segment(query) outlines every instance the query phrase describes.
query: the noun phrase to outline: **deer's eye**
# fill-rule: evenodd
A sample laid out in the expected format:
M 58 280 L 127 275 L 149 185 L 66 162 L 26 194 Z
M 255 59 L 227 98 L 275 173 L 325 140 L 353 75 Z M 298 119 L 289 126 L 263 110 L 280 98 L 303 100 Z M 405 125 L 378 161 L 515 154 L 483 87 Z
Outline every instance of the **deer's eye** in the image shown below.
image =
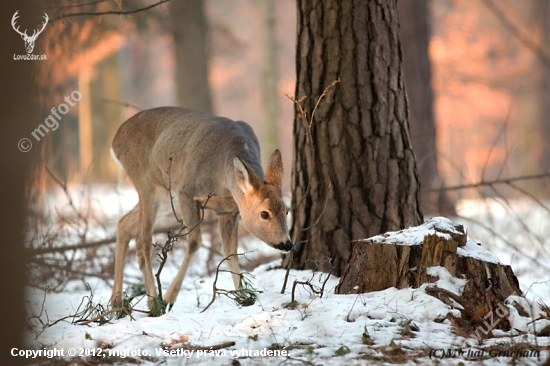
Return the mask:
M 270 216 L 268 212 L 264 211 L 261 212 L 261 217 L 264 221 L 265 220 L 269 219 Z

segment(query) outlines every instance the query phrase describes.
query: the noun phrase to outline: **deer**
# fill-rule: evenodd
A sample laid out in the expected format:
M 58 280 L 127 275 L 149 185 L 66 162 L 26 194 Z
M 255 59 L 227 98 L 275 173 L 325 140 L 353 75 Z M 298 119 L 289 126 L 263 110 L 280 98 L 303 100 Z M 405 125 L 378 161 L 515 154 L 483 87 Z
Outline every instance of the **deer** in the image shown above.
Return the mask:
M 212 209 L 218 216 L 223 252 L 236 290 L 240 289 L 240 272 L 237 255 L 239 217 L 249 232 L 270 246 L 283 252 L 288 252 L 293 248 L 286 221 L 288 210 L 283 200 L 282 191 L 283 167 L 281 153 L 277 148 L 268 159 L 265 175 L 262 169 L 259 142 L 251 127 L 247 123 L 179 107 L 160 107 L 142 111 L 130 118 L 120 126 L 113 139 L 111 153 L 115 161 L 132 182 L 138 194 L 139 203 L 118 221 L 115 248 L 115 271 L 111 302 L 113 306 L 120 306 L 126 253 L 131 239 L 135 237 L 138 262 L 143 277 L 150 310 L 157 295 L 151 265 L 151 252 L 153 228 L 157 212 L 162 201 L 168 199 L 176 201 L 182 220 L 188 228 L 195 228 L 187 235 L 187 246 L 183 261 L 164 296 L 165 303 L 171 308 L 175 302 L 192 259 L 202 244 L 200 227 L 201 209 Z
M 16 32 L 20 34 L 23 39 L 25 43 L 25 47 L 28 54 L 32 53 L 34 48 L 36 39 L 42 32 L 45 28 L 49 20 L 48 15 L 44 13 L 45 22 L 43 22 L 43 27 L 39 30 L 34 30 L 33 34 L 30 36 L 27 35 L 26 28 L 24 32 L 19 31 L 19 26 L 16 27 L 16 20 L 19 16 L 18 15 L 18 11 L 16 11 L 13 16 L 11 22 L 12 27 Z

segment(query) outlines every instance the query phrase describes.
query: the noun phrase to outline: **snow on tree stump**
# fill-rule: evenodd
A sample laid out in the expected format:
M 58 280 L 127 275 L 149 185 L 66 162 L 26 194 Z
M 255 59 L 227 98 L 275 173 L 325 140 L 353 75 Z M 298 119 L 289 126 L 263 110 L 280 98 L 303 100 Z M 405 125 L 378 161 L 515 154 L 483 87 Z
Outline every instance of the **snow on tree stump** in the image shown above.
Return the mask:
M 461 296 L 435 287 L 427 287 L 425 291 L 452 305 L 451 298 L 464 308 L 463 312 L 476 324 L 481 324 L 485 316 L 498 308 L 502 308 L 504 300 L 510 295 L 521 293 L 517 279 L 510 266 L 504 265 L 492 254 L 471 240 L 468 240 L 463 227 L 446 218 L 436 217 L 419 226 L 395 232 L 390 232 L 367 239 L 354 242 L 349 259 L 336 290 L 337 294 L 352 294 L 383 290 L 392 287 L 400 289 L 409 287 L 418 288 L 423 284 L 437 281 L 436 277 L 429 276 L 426 269 L 433 266 L 440 266 L 446 268 L 452 276 L 468 280 Z M 506 329 L 510 323 L 504 318 L 496 328 Z

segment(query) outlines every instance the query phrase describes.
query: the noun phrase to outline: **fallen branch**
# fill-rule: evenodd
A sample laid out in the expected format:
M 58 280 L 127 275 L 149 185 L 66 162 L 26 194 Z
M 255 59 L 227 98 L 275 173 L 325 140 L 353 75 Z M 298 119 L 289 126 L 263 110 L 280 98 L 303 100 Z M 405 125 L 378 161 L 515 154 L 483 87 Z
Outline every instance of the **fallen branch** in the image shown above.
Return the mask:
M 464 311 L 473 321 L 476 325 L 480 325 L 484 323 L 482 319 L 466 300 L 452 292 L 445 289 L 434 286 L 427 286 L 424 291 L 429 294 L 438 294 L 440 293 L 445 295 L 452 299 L 462 306 Z
M 174 347 L 170 347 L 167 349 L 171 350 L 175 350 L 180 349 L 187 350 L 204 351 L 217 350 L 230 347 L 235 346 L 236 342 L 225 342 L 223 343 L 217 344 L 210 346 L 201 346 L 189 344 L 184 344 L 180 346 Z
M 116 313 L 122 311 L 132 319 L 130 320 L 135 320 L 131 314 L 125 306 L 118 308 L 109 310 L 91 319 L 87 320 L 79 320 L 75 321 L 75 324 L 84 325 L 88 325 L 93 322 L 97 322 L 101 324 L 102 324 L 101 320 L 102 320 L 106 317 L 107 317 L 111 314 Z
M 233 253 L 221 260 L 217 267 L 215 278 L 213 285 L 213 295 L 211 300 L 207 306 L 201 311 L 201 313 L 205 312 L 214 302 L 217 294 L 224 295 L 238 303 L 239 305 L 246 306 L 252 305 L 255 301 L 257 297 L 256 293 L 261 292 L 252 288 L 250 280 L 246 276 L 254 277 L 247 272 L 243 273 L 237 273 L 240 277 L 239 285 L 239 289 L 229 291 L 224 289 L 217 288 L 217 282 L 220 272 L 228 272 L 233 274 L 233 272 L 226 270 L 220 270 L 220 266 L 227 260 L 234 256 L 246 256 L 246 253 Z

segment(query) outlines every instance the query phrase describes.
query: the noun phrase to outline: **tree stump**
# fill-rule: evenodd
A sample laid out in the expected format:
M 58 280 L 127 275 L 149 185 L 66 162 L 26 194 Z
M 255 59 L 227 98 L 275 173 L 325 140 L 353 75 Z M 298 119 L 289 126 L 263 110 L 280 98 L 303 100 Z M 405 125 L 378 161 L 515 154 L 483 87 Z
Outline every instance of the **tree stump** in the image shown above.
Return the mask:
M 521 293 L 517 279 L 510 266 L 502 264 L 496 257 L 476 243 L 468 239 L 462 226 L 442 217 L 437 217 L 429 220 L 422 225 L 395 232 L 391 232 L 353 243 L 351 254 L 335 292 L 339 294 L 351 294 L 383 290 L 392 287 L 400 289 L 410 287 L 417 288 L 426 283 L 433 283 L 439 279 L 426 273 L 429 267 L 439 266 L 447 269 L 452 276 L 468 280 L 460 296 L 435 288 L 425 288 L 427 292 L 451 304 L 450 297 L 464 307 L 464 313 L 476 324 L 481 322 L 486 315 L 498 308 L 503 308 L 503 301 L 510 295 Z M 510 326 L 507 319 L 503 319 L 495 328 L 506 329 Z

